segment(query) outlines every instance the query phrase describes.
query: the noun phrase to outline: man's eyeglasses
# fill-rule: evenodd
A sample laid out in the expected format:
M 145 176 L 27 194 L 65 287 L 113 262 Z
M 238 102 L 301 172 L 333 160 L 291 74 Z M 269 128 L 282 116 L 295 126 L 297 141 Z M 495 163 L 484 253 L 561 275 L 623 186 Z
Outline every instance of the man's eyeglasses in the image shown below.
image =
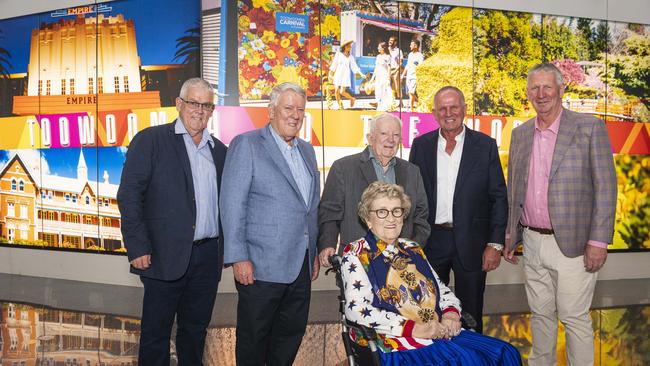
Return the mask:
M 393 217 L 398 218 L 402 217 L 405 213 L 405 209 L 400 207 L 398 207 L 391 210 L 386 209 L 370 210 L 370 212 L 374 212 L 376 216 L 380 219 L 384 219 L 387 218 L 389 213 L 392 214 Z
M 214 110 L 215 106 L 214 104 L 210 103 L 201 103 L 193 101 L 186 100 L 182 98 L 179 97 L 180 100 L 186 104 L 192 109 L 196 110 L 201 109 L 208 111 L 210 111 Z

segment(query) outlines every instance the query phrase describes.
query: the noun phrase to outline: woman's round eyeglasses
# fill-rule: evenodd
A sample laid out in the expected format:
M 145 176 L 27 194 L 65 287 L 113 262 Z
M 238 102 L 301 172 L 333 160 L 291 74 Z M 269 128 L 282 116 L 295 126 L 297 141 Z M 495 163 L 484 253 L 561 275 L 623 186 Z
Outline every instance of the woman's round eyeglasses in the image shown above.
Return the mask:
M 403 216 L 405 212 L 404 208 L 400 207 L 398 207 L 391 210 L 386 209 L 370 210 L 370 212 L 374 212 L 378 219 L 383 219 L 387 218 L 389 213 L 395 218 L 399 218 Z

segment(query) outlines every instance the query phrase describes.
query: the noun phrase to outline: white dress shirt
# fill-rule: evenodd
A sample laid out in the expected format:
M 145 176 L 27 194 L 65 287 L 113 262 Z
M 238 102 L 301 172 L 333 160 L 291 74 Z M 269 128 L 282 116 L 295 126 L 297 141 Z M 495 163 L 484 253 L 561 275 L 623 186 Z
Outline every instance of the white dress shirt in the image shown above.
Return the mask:
M 453 223 L 453 201 L 457 177 L 462 155 L 466 127 L 464 125 L 462 132 L 455 137 L 456 145 L 450 156 L 446 151 L 447 141 L 440 132 L 437 147 L 437 173 L 436 196 L 436 213 L 435 224 Z

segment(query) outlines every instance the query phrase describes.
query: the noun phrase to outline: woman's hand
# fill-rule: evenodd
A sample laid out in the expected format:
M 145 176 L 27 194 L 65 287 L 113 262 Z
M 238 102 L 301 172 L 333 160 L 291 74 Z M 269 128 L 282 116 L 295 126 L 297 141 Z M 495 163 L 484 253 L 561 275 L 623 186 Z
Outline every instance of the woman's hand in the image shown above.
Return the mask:
M 441 323 L 436 321 L 432 321 L 428 323 L 416 323 L 413 329 L 412 333 L 413 337 L 419 338 L 430 339 L 438 339 L 449 338 L 448 329 Z
M 460 317 L 457 313 L 453 312 L 448 312 L 443 315 L 442 319 L 441 324 L 447 328 L 449 336 L 449 338 L 456 336 L 460 333 L 461 328 L 461 324 Z

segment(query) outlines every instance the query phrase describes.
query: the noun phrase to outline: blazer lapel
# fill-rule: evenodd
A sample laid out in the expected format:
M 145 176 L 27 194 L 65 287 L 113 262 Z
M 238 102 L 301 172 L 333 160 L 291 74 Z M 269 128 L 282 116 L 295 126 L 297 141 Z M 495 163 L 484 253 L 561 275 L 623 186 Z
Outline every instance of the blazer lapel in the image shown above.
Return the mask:
M 216 142 L 214 138 L 210 137 L 213 141 L 215 143 L 215 147 L 212 147 L 209 143 L 208 145 L 211 151 L 212 156 L 216 171 L 217 181 L 217 189 L 220 190 L 221 180 L 221 173 L 223 170 L 223 165 L 222 160 L 217 154 Z
M 169 130 L 170 136 L 173 141 L 173 145 L 176 151 L 176 155 L 179 159 L 184 173 L 186 183 L 189 188 L 188 192 L 190 201 L 194 196 L 194 191 L 192 173 L 188 155 L 183 136 L 182 134 L 175 134 L 175 123 L 179 120 L 175 120 L 175 121 L 169 124 Z M 194 206 L 192 206 L 194 211 Z
M 465 136 L 463 144 L 463 148 L 458 172 L 456 182 L 454 193 L 454 198 L 458 195 L 466 177 L 478 160 L 474 157 L 478 152 L 478 145 L 474 143 L 475 132 L 467 127 L 465 127 Z
M 271 157 L 271 161 L 276 165 L 278 169 L 281 173 L 285 177 L 300 199 L 303 203 L 302 195 L 295 181 L 288 165 L 285 159 L 277 145 L 275 140 L 268 129 L 273 127 L 263 127 L 260 136 L 262 140 L 262 144 Z
M 572 141 L 576 130 L 576 125 L 570 117 L 569 111 L 563 110 L 561 119 L 554 151 L 549 180 L 552 179 L 562 161 L 564 156 Z
M 362 174 L 366 181 L 367 185 L 368 185 L 377 180 L 377 176 L 372 163 L 369 152 L 370 146 L 367 146 L 363 152 L 361 156 L 360 163 L 360 167 Z

